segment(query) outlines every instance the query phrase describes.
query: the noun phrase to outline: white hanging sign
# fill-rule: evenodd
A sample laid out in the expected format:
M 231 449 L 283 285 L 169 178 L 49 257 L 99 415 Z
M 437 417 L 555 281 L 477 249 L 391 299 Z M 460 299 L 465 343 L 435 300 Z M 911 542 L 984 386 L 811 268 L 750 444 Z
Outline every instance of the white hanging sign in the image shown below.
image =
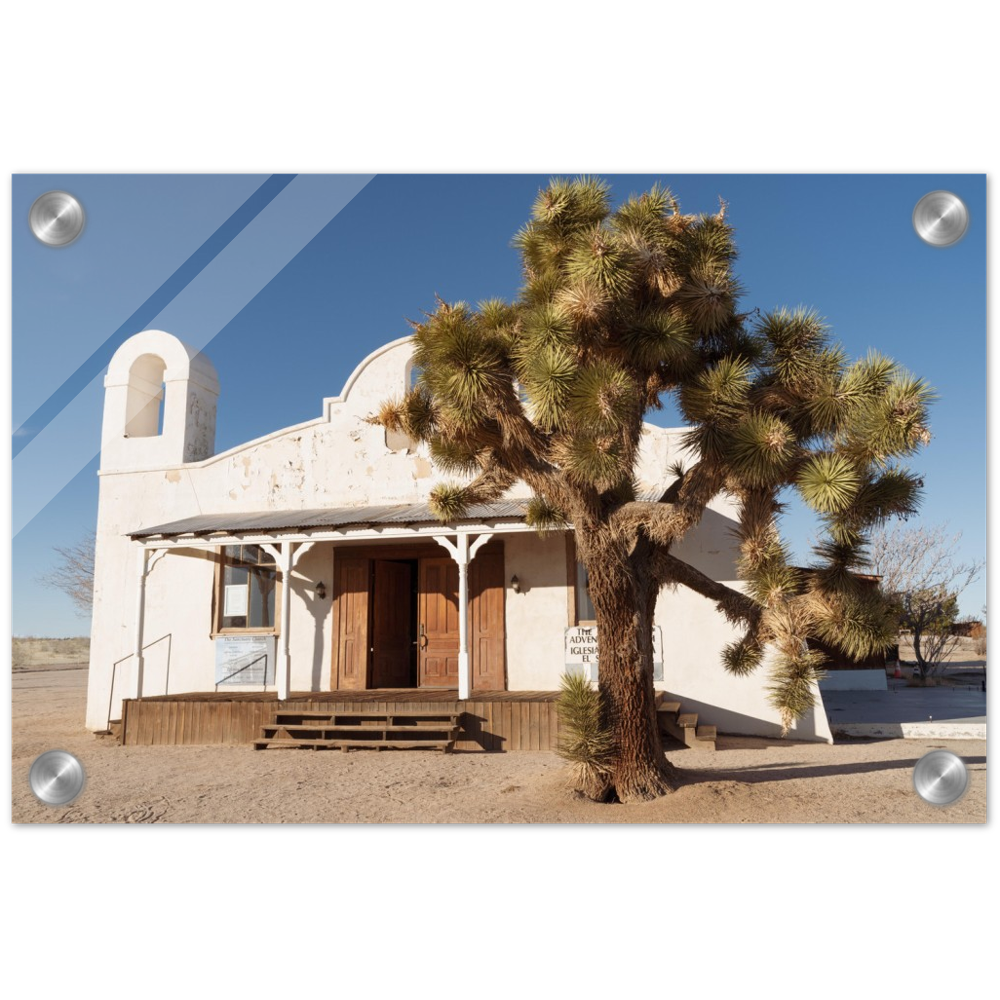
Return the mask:
M 249 607 L 249 584 L 241 585 L 226 585 L 224 597 L 224 617 L 247 616 Z
M 586 671 L 593 681 L 598 679 L 598 631 L 596 626 L 577 626 L 567 629 L 565 633 L 565 655 L 564 659 L 566 672 L 575 671 Z M 662 629 L 658 626 L 653 626 L 653 638 L 654 680 L 663 680 Z

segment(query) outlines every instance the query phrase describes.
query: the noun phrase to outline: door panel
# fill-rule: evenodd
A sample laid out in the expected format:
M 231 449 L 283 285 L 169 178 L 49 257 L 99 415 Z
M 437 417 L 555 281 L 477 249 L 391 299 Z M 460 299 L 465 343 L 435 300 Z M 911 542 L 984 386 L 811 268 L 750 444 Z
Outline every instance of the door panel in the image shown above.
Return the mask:
M 337 658 L 333 673 L 334 689 L 362 690 L 368 687 L 369 620 L 369 597 L 371 561 L 367 559 L 347 558 L 337 556 L 335 560 L 334 614 Z
M 374 560 L 372 668 L 372 688 L 402 688 L 410 686 L 411 628 L 411 611 L 412 591 L 411 568 L 408 563 L 383 560 Z
M 470 565 L 470 646 L 473 690 L 488 691 L 506 690 L 505 656 L 505 624 L 504 611 L 505 589 L 505 567 L 503 550 L 488 549 L 480 553 Z
M 422 687 L 457 687 L 459 638 L 458 619 L 458 566 L 448 557 L 421 559 L 419 566 L 419 667 L 418 684 Z

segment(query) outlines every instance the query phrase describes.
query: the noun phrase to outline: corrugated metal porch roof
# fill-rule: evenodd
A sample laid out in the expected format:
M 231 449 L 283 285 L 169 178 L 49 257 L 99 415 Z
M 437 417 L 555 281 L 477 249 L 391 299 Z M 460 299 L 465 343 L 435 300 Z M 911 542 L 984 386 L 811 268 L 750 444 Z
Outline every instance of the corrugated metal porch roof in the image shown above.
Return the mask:
M 373 525 L 415 525 L 440 523 L 426 504 L 402 504 L 394 505 L 335 508 L 206 514 L 158 525 L 134 529 L 127 534 L 134 539 L 157 536 L 202 535 L 217 533 L 239 534 L 249 532 L 266 532 L 299 529 L 334 529 L 348 526 Z M 449 523 L 479 523 L 501 519 L 524 519 L 527 500 L 511 500 L 471 507 L 466 517 Z

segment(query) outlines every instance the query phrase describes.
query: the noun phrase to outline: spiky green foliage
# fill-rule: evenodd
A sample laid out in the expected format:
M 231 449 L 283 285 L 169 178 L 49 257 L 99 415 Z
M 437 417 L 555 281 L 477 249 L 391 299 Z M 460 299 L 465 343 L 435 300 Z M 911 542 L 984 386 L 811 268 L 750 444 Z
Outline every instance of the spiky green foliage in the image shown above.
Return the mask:
M 728 644 L 723 651 L 723 665 L 728 672 L 736 676 L 746 676 L 754 672 L 761 663 L 763 650 L 754 637 L 745 637 L 741 640 Z
M 782 735 L 786 735 L 796 720 L 802 717 L 816 705 L 815 684 L 823 676 L 821 668 L 826 659 L 822 653 L 802 648 L 794 654 L 781 654 L 775 661 L 772 667 L 768 689 L 770 702 L 779 711 L 782 721 Z
M 458 474 L 473 474 L 479 471 L 479 467 L 476 450 L 467 444 L 460 443 L 439 438 L 434 440 L 430 446 L 430 452 L 436 466 L 446 472 Z
M 471 480 L 436 486 L 430 504 L 443 520 L 458 518 L 473 504 L 496 500 L 518 479 L 534 493 L 528 521 L 542 531 L 570 523 L 587 536 L 583 554 L 616 552 L 635 578 L 689 586 L 717 601 L 720 611 L 746 631 L 724 654 L 726 669 L 743 674 L 755 667 L 765 646 L 774 647 L 773 694 L 788 719 L 808 708 L 815 663 L 802 653 L 810 636 L 853 654 L 875 648 L 886 638 L 878 601 L 856 585 L 872 527 L 917 510 L 921 483 L 902 463 L 929 439 L 927 412 L 934 395 L 926 384 L 874 350 L 857 362 L 848 358 L 818 314 L 807 308 L 739 311 L 742 292 L 735 270 L 736 241 L 723 204 L 715 215 L 684 214 L 672 192 L 659 186 L 614 206 L 607 183 L 595 178 L 555 179 L 541 193 L 513 242 L 521 257 L 524 283 L 516 302 L 448 303 L 440 301 L 413 334 L 417 387 L 372 419 L 427 443 L 440 470 Z M 738 502 L 741 593 L 706 580 L 666 557 L 723 488 Z M 688 421 L 687 457 L 659 479 L 662 501 L 637 503 L 636 479 L 644 415 L 670 397 Z M 795 490 L 816 514 L 825 535 L 807 575 L 792 565 L 778 533 L 782 497 Z M 642 678 L 627 656 L 618 663 L 602 654 L 602 671 Z M 648 601 L 633 610 L 644 630 L 651 612 Z M 613 584 L 591 571 L 592 589 Z
M 806 461 L 797 479 L 797 486 L 803 498 L 813 509 L 822 513 L 837 513 L 845 510 L 856 496 L 859 486 L 859 475 L 850 460 L 843 456 L 835 454 L 821 454 L 813 456 Z
M 853 659 L 862 659 L 885 649 L 897 639 L 897 622 L 890 609 L 874 589 L 869 594 L 856 590 L 834 596 L 824 595 L 816 602 L 816 633 L 819 638 L 836 645 Z
M 553 530 L 566 527 L 568 523 L 565 513 L 555 507 L 542 497 L 534 496 L 528 502 L 525 514 L 525 521 L 527 525 L 536 529 L 540 535 L 544 535 Z
M 531 354 L 521 365 L 523 378 L 522 385 L 532 403 L 532 414 L 539 427 L 547 431 L 555 430 L 563 423 L 566 413 L 566 402 L 576 380 L 577 368 L 576 363 L 570 351 L 555 344 L 547 344 Z
M 750 592 L 759 603 L 765 607 L 777 604 L 799 592 L 800 588 L 800 571 L 789 564 L 786 551 L 781 546 L 775 546 L 770 555 L 753 566 L 747 574 Z
M 732 435 L 731 452 L 731 461 L 737 474 L 750 486 L 767 486 L 781 482 L 794 454 L 795 436 L 793 430 L 780 417 L 773 414 L 757 412 L 749 414 L 737 424 Z
M 641 367 L 654 369 L 661 365 L 678 374 L 691 369 L 695 362 L 691 327 L 681 315 L 655 306 L 649 306 L 638 310 L 629 329 L 623 333 L 622 345 L 627 355 L 637 361 Z
M 464 515 L 471 503 L 470 491 L 464 485 L 453 483 L 442 483 L 433 488 L 429 497 L 429 504 L 434 514 L 442 521 L 451 521 L 460 518 Z
M 559 730 L 556 751 L 560 757 L 572 765 L 576 775 L 578 789 L 592 795 L 595 790 L 604 790 L 614 762 L 614 743 L 610 729 L 605 725 L 600 693 L 593 688 L 588 677 L 579 671 L 563 674 L 557 708 Z

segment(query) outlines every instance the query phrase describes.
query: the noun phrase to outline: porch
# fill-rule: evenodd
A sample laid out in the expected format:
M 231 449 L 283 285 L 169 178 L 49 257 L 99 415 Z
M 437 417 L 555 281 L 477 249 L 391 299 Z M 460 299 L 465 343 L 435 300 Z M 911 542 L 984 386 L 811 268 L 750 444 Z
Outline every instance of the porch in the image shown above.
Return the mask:
M 372 696 L 373 691 L 454 691 L 462 701 L 507 689 L 504 539 L 532 533 L 523 522 L 523 500 L 474 509 L 468 517 L 451 524 L 438 523 L 426 506 L 414 505 L 206 515 L 130 532 L 138 556 L 133 640 L 125 689 L 135 702 L 168 689 L 146 681 L 146 590 L 151 570 L 165 557 L 215 563 L 215 589 L 203 595 L 204 608 L 211 602 L 211 639 L 215 648 L 216 686 L 262 684 L 277 688 L 268 695 L 281 701 L 297 698 L 293 689 Z M 203 662 L 202 648 L 188 634 L 183 664 Z M 206 678 L 188 670 L 180 685 L 207 688 Z M 187 617 L 200 613 L 193 601 L 188 603 Z M 111 713 L 117 703 L 112 676 Z M 332 581 L 329 605 L 325 580 Z M 264 648 L 268 637 L 276 649 Z
M 120 738 L 124 745 L 193 745 L 222 744 L 251 746 L 263 727 L 273 722 L 275 712 L 292 709 L 297 711 L 406 713 L 425 711 L 457 713 L 461 728 L 454 747 L 459 752 L 493 752 L 555 749 L 558 731 L 556 707 L 558 691 L 503 691 L 476 693 L 471 699 L 460 699 L 456 689 L 427 690 L 404 688 L 360 691 L 296 692 L 281 700 L 275 692 L 203 692 L 127 699 L 123 702 Z

